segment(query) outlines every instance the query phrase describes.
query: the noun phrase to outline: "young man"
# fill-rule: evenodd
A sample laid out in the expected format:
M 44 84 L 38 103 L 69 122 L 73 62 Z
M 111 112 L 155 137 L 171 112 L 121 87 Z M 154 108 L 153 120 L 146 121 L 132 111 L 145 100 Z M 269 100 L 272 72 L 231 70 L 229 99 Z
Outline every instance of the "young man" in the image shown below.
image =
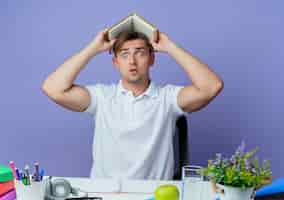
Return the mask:
M 178 46 L 164 33 L 159 33 L 159 41 L 149 41 L 142 33 L 122 33 L 117 39 L 110 41 L 105 40 L 106 29 L 99 33 L 91 43 L 78 53 L 66 61 L 54 72 L 47 78 L 42 87 L 43 91 L 58 104 L 73 111 L 92 113 L 95 123 L 95 134 L 93 146 L 93 156 L 94 162 L 90 177 L 101 178 L 159 179 L 171 179 L 173 175 L 174 162 L 172 145 L 176 119 L 180 115 L 196 111 L 207 105 L 223 88 L 223 81 L 202 62 Z M 91 86 L 74 85 L 74 81 L 78 74 L 93 57 L 102 52 L 111 50 L 115 53 L 112 59 L 114 65 L 122 75 L 119 83 L 111 85 L 98 84 Z M 154 51 L 167 52 L 184 70 L 193 83 L 184 87 L 171 85 L 161 86 L 155 85 L 149 75 L 149 69 L 154 64 L 155 56 Z

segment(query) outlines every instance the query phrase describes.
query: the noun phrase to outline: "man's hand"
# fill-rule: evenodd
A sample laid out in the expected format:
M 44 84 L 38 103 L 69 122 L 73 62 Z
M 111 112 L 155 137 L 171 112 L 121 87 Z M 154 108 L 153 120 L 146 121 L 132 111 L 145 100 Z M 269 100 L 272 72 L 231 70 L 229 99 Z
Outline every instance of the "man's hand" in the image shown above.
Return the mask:
M 106 40 L 106 35 L 108 30 L 106 29 L 101 31 L 96 35 L 96 36 L 92 42 L 91 42 L 89 46 L 93 51 L 93 53 L 94 55 L 102 52 L 107 51 L 111 49 L 115 41 L 115 39 L 114 39 L 110 41 Z
M 90 105 L 91 99 L 90 95 L 86 88 L 82 86 L 74 84 L 74 81 L 80 72 L 93 57 L 97 54 L 110 49 L 116 40 L 106 41 L 107 28 L 106 30 L 100 31 L 97 35 L 87 46 L 67 60 L 61 65 L 51 74 L 48 77 L 44 82 L 42 86 L 42 89 L 47 96 L 48 96 L 58 104 L 62 106 L 71 110 L 76 111 L 82 112 Z
M 217 96 L 222 89 L 224 84 L 217 74 L 210 70 L 208 66 L 190 53 L 186 51 L 180 47 L 175 43 L 164 33 L 160 32 L 158 35 L 158 40 L 156 41 L 153 40 L 154 37 L 150 40 L 154 50 L 167 53 L 184 69 L 187 74 L 189 79 L 191 79 L 192 83 L 191 85 L 188 85 L 181 89 L 178 95 L 177 101 L 179 106 L 186 112 L 191 112 L 199 110 L 205 106 Z
M 158 31 L 154 34 L 152 35 L 158 34 L 158 40 L 156 41 L 154 41 L 152 37 L 150 41 L 155 51 L 168 53 L 173 46 L 175 46 L 174 42 L 170 40 L 170 38 L 164 33 Z

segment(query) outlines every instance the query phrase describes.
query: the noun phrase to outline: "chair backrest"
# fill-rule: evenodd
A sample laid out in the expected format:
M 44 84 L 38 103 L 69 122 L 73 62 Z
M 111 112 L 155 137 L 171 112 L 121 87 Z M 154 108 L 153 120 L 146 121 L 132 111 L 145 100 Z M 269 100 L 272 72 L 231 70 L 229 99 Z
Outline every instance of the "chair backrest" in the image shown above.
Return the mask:
M 262 187 L 256 191 L 256 193 L 255 200 L 283 200 L 284 198 L 284 178 L 279 178 L 275 180 L 274 180 L 268 185 Z
M 284 198 L 284 193 L 279 193 L 275 194 L 262 196 L 258 196 L 253 199 L 255 200 L 283 200 Z
M 174 148 L 174 156 L 175 164 L 174 171 L 174 175 L 173 179 L 176 180 L 181 180 L 182 176 L 182 166 L 187 165 L 189 165 L 189 160 L 188 141 L 188 128 L 186 116 L 183 115 L 179 117 L 176 122 L 176 126 L 174 138 L 174 144 L 173 142 Z

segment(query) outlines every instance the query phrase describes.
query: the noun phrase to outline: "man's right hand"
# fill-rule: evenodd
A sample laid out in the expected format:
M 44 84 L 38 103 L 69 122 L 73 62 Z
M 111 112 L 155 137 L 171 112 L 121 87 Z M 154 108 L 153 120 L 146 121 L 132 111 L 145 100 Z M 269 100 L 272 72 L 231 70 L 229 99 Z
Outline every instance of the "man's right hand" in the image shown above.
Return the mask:
M 107 29 L 100 31 L 93 40 L 90 44 L 89 47 L 94 51 L 94 55 L 102 52 L 107 51 L 111 49 L 115 41 L 115 39 L 113 39 L 109 41 L 106 38 L 108 31 Z
M 61 65 L 51 74 L 48 77 L 43 83 L 42 88 L 46 95 L 50 97 L 54 101 L 58 104 L 62 106 L 71 110 L 76 111 L 82 112 L 90 105 L 91 99 L 90 95 L 86 88 L 82 86 L 74 84 L 75 79 L 79 73 L 85 66 L 89 61 L 89 60 L 97 54 L 110 49 L 114 45 L 115 40 L 107 41 L 106 39 L 107 29 L 99 32 L 95 38 L 86 47 L 76 54 L 67 60 Z

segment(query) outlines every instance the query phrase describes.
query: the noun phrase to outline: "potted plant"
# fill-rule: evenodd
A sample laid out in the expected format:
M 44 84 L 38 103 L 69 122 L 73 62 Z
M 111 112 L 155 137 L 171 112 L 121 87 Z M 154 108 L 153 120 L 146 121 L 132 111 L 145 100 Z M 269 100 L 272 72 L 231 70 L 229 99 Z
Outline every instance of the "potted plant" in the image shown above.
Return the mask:
M 201 172 L 203 176 L 208 177 L 212 184 L 214 192 L 219 193 L 222 200 L 234 200 L 236 199 L 249 200 L 253 194 L 254 190 L 266 184 L 270 183 L 272 179 L 269 161 L 265 160 L 260 166 L 258 158 L 255 155 L 259 148 L 251 151 L 245 152 L 245 145 L 243 141 L 241 145 L 240 145 L 232 156 L 228 158 L 224 157 L 219 153 L 213 160 L 208 160 L 208 166 L 202 169 Z

